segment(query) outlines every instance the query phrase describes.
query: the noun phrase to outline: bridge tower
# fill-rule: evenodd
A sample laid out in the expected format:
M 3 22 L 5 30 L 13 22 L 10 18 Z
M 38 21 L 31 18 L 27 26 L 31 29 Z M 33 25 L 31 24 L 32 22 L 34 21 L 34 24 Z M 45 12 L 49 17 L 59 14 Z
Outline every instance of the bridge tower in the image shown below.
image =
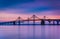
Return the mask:
M 21 24 L 21 20 L 22 20 L 20 16 L 16 19 L 15 24 L 21 25 L 19 24 Z
M 20 21 L 21 17 L 18 17 L 18 23 L 20 26 Z
M 43 19 L 46 19 L 46 16 L 44 16 Z
M 35 17 L 37 16 L 34 15 L 32 16 L 33 20 L 33 24 L 35 24 Z
M 35 25 L 35 22 L 36 18 L 39 19 L 36 15 L 32 15 L 31 19 L 33 20 L 33 25 Z
M 33 16 L 29 18 L 32 20 L 33 20 L 33 39 L 35 39 L 35 25 L 34 27 L 36 19 L 40 19 L 35 15 L 31 15 Z

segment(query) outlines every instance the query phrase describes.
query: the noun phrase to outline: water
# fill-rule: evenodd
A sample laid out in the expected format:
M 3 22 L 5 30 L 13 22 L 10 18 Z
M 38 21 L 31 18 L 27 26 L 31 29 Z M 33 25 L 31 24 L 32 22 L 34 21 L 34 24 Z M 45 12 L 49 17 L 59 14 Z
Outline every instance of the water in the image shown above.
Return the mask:
M 43 25 L 45 26 L 41 25 L 34 25 L 36 26 L 32 25 L 20 25 L 22 26 L 16 25 L 18 26 L 14 25 L 16 26 L 12 25 L 12 26 L 7 25 L 5 26 L 0 26 L 0 39 L 60 39 L 60 26 L 58 25 Z

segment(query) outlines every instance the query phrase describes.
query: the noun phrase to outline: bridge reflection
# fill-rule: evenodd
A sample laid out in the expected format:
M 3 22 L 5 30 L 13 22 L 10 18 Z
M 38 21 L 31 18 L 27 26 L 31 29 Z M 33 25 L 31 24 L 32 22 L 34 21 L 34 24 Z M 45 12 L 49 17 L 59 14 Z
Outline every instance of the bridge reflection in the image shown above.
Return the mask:
M 29 18 L 29 16 L 27 19 L 23 19 L 20 17 L 17 18 L 17 20 L 5 22 L 0 22 L 0 25 L 60 25 L 60 19 L 45 19 L 46 17 L 44 15 L 44 19 L 41 19 L 35 15 L 33 15 L 33 16 Z M 38 24 L 36 24 L 36 20 L 37 21 L 41 22 Z M 28 22 L 32 21 L 34 23 L 31 24 Z M 46 20 L 48 23 L 49 24 L 46 24 Z M 26 22 L 27 22 L 27 24 L 23 24 Z M 52 22 L 54 23 L 51 23 Z M 56 23 L 55 24 L 55 22 L 56 22 Z

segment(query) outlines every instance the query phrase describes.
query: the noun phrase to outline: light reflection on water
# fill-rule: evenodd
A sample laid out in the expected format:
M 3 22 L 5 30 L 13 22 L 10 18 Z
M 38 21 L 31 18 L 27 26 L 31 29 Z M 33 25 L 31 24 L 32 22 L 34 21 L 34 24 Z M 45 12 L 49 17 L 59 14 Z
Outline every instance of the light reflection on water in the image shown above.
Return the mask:
M 44 26 L 40 25 L 34 25 L 36 26 L 31 25 L 27 26 L 29 25 L 23 25 L 25 26 L 21 25 L 21 26 L 0 26 L 0 39 L 60 39 L 60 26 L 58 25 L 53 26 L 55 25 L 48 25 Z

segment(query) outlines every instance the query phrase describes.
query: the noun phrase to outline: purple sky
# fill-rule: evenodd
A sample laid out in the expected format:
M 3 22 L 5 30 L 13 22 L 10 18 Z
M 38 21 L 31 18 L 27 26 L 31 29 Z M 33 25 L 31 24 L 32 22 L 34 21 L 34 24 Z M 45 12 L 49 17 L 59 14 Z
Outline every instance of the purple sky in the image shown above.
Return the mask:
M 20 15 L 21 16 L 21 15 L 25 17 L 27 15 L 27 16 L 29 15 L 29 16 L 35 14 L 40 16 L 44 16 L 45 15 L 45 16 L 60 16 L 60 0 L 0 0 L 0 17 L 5 17 L 6 16 L 6 17 L 11 17 L 12 16 L 12 17 L 16 17 L 16 14 L 18 16 Z M 26 15 L 24 16 L 24 15 Z M 60 17 L 59 18 L 60 18 Z

